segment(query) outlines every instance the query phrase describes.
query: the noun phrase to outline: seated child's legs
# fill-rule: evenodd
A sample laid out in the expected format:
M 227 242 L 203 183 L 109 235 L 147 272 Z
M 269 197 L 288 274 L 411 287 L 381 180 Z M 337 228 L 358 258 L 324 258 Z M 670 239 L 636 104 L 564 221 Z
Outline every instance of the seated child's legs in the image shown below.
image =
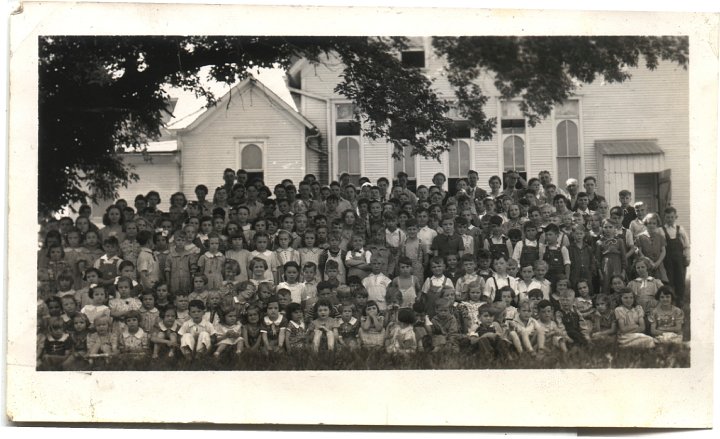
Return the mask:
M 184 334 L 181 336 L 180 345 L 183 350 L 183 351 L 188 350 L 192 352 L 194 352 L 196 348 L 197 341 L 193 335 L 188 333 L 189 334 Z
M 207 332 L 202 332 L 198 335 L 198 339 L 196 349 L 198 353 L 204 353 L 209 351 L 212 346 L 211 337 Z

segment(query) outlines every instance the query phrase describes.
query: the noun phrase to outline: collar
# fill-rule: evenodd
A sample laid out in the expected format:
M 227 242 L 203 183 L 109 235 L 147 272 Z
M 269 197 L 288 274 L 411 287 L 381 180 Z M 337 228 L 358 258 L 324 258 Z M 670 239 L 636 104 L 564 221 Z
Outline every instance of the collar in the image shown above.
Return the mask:
M 639 282 L 650 282 L 654 281 L 654 278 L 650 276 L 649 276 L 645 278 L 637 277 L 635 280 Z
M 112 257 L 108 257 L 106 253 L 105 255 L 101 256 L 101 260 L 109 262 L 114 262 L 120 260 L 120 256 L 116 255 Z
M 346 323 L 352 324 L 350 325 L 355 325 L 357 322 L 357 318 L 353 316 L 352 316 L 350 320 Z M 340 317 L 340 321 L 342 322 L 342 320 Z
M 48 339 L 58 342 L 62 342 L 66 341 L 69 337 L 69 334 L 67 333 L 63 333 L 63 335 L 58 339 L 53 338 L 52 335 L 49 335 Z
M 281 313 L 275 321 L 269 320 L 271 319 L 267 316 L 265 316 L 263 320 L 265 324 L 270 325 L 278 325 L 282 322 L 283 316 Z
M 304 322 L 302 322 L 299 324 L 291 320 L 289 323 L 291 325 L 295 328 L 298 329 L 305 329 L 305 325 Z
M 207 258 L 211 258 L 210 259 L 223 256 L 221 252 L 218 252 L 214 254 L 208 251 L 203 255 Z
M 143 252 L 148 253 L 152 255 L 153 253 L 153 251 L 148 248 L 144 247 L 142 247 L 140 251 Z
M 139 327 L 137 332 L 134 334 L 130 334 L 127 328 L 127 327 L 123 329 L 123 337 L 129 337 L 129 336 L 133 337 L 137 339 L 142 339 L 145 334 L 142 328 Z

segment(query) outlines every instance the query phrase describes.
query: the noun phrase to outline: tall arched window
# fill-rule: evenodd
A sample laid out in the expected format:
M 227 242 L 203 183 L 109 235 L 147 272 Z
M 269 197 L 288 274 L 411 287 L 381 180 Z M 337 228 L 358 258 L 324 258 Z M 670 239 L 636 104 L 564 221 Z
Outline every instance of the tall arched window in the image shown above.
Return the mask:
M 581 175 L 581 154 L 579 130 L 579 100 L 576 99 L 567 101 L 555 107 L 556 139 L 557 163 L 557 182 L 563 182 L 570 178 L 579 178 Z
M 519 172 L 525 171 L 525 142 L 523 138 L 517 135 L 506 136 L 503 142 L 503 148 L 504 170 L 515 170 Z
M 343 137 L 338 142 L 338 174 L 347 173 L 350 175 L 351 181 L 357 183 L 361 174 L 360 167 L 360 143 L 353 137 Z

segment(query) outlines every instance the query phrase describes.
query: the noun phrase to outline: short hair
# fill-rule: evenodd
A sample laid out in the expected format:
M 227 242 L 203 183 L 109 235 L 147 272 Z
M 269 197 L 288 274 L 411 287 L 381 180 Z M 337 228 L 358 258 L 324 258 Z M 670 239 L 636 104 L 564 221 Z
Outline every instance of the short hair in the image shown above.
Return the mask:
M 333 269 L 338 270 L 339 268 L 339 263 L 335 260 L 328 260 L 325 265 L 325 269 Z
M 283 269 L 286 270 L 293 267 L 296 268 L 300 273 L 300 266 L 296 261 L 292 261 L 292 260 L 287 262 L 283 265 Z
M 492 215 L 489 217 L 489 221 L 491 225 L 501 226 L 503 222 L 502 218 L 498 215 Z
M 602 293 L 595 295 L 593 302 L 596 307 L 598 305 L 597 304 L 602 302 L 603 303 L 609 304 L 610 302 L 610 297 L 606 294 Z
M 434 256 L 430 259 L 430 263 L 431 265 L 436 264 L 434 265 L 440 264 L 445 265 L 445 259 L 441 256 Z
M 119 242 L 117 238 L 113 236 L 106 238 L 103 242 L 103 246 L 114 246 L 118 247 L 119 246 Z
M 489 304 L 484 304 L 478 308 L 478 316 L 480 316 L 487 313 L 489 315 L 494 317 L 497 313 L 497 312 L 496 308 L 495 308 Z
M 203 301 L 198 299 L 193 299 L 195 300 L 191 300 L 188 305 L 188 309 L 191 308 L 197 308 L 201 310 L 205 310 L 205 306 Z
M 528 229 L 532 228 L 537 230 L 538 228 L 532 221 L 528 221 L 523 224 L 523 231 L 526 232 L 527 232 Z
M 584 178 L 583 181 L 585 184 L 588 181 L 592 180 L 593 182 L 597 183 L 597 179 L 593 176 L 588 176 Z
M 550 232 L 557 234 L 559 234 L 559 227 L 556 225 L 552 223 L 550 223 L 550 224 L 546 226 L 544 231 L 545 231 L 546 234 Z
M 541 300 L 537 305 L 538 310 L 540 310 L 548 307 L 548 306 L 552 307 L 552 305 L 550 301 L 548 300 Z
M 658 214 L 654 212 L 651 212 L 646 215 L 642 220 L 643 224 L 647 225 L 648 221 L 652 219 L 654 219 L 658 225 L 661 225 L 660 219 Z
M 264 258 L 254 257 L 249 261 L 248 265 L 248 269 L 252 271 L 252 269 L 256 264 L 261 263 L 264 268 L 266 271 L 269 267 L 267 262 Z
M 397 318 L 399 322 L 407 324 L 413 324 L 415 320 L 415 317 L 413 312 L 414 311 L 407 308 L 403 308 L 399 310 Z
M 502 294 L 507 291 L 509 291 L 512 299 L 516 298 L 515 297 L 515 291 L 509 285 L 505 285 L 497 290 L 495 293 L 495 297 L 493 301 L 497 302 L 502 300 Z
M 577 199 L 582 198 L 589 198 L 589 195 L 585 192 L 579 192 L 577 195 Z
M 285 311 L 285 315 L 289 318 L 291 318 L 293 313 L 300 311 L 302 312 L 302 308 L 301 304 L 294 302 L 291 303 L 286 306 Z
M 398 265 L 401 265 L 412 266 L 412 261 L 409 257 L 405 256 L 400 256 L 398 259 Z
M 631 196 L 633 194 L 628 190 L 624 189 L 619 192 L 619 197 L 627 196 Z
M 659 300 L 661 295 L 670 295 L 672 298 L 673 303 L 675 300 L 675 293 L 674 289 L 670 286 L 666 285 L 662 285 L 664 286 L 659 287 L 655 295 L 656 300 L 660 301 Z
M 152 241 L 153 233 L 148 230 L 144 230 L 140 232 L 137 235 L 136 239 L 139 245 L 143 246 L 148 244 L 148 243 Z
M 475 256 L 472 254 L 466 253 L 461 257 L 461 261 L 462 263 L 469 262 L 475 262 Z
M 477 258 L 478 260 L 483 259 L 491 259 L 492 257 L 492 253 L 487 249 L 482 249 L 477 252 Z
M 317 290 L 318 291 L 326 289 L 328 289 L 332 290 L 334 286 L 333 285 L 333 284 L 327 281 L 323 281 L 319 282 L 316 288 Z
M 195 278 L 201 278 L 203 281 L 206 286 L 209 282 L 209 280 L 208 277 L 204 274 L 200 273 L 196 273 L 192 276 L 193 282 Z
M 646 206 L 644 205 L 646 204 L 642 201 L 636 201 L 633 205 L 635 208 L 643 206 L 642 207 Z
M 529 290 L 527 294 L 529 298 L 531 298 L 536 297 L 542 299 L 544 295 L 543 294 L 542 290 L 537 288 L 535 288 L 530 290 Z
M 135 310 L 131 310 L 127 312 L 124 318 L 126 322 L 129 319 L 133 319 L 133 318 L 139 321 L 140 319 L 140 315 L 139 311 Z
M 669 206 L 664 209 L 664 213 L 665 215 L 670 214 L 677 214 L 677 210 L 675 207 Z

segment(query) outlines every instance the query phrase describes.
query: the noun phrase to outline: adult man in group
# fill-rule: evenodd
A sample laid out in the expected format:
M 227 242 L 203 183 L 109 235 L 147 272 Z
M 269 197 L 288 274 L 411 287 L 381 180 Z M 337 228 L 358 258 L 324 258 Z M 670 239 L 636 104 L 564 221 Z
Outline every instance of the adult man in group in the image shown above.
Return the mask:
M 479 178 L 478 172 L 473 169 L 469 170 L 467 175 L 468 185 L 468 194 L 471 199 L 483 199 L 488 196 L 487 192 L 483 189 L 477 186 Z
M 236 175 L 234 170 L 230 168 L 226 168 L 224 171 L 223 176 L 224 183 L 223 186 L 225 189 L 229 198 L 231 196 L 233 187 L 235 183 L 235 177 Z
M 538 177 L 541 183 L 540 196 L 545 196 L 545 192 L 546 188 L 550 185 L 554 185 L 552 177 L 550 172 L 546 170 L 542 170 L 538 175 Z M 563 189 L 556 186 L 556 195 L 559 194 L 568 197 L 568 193 Z
M 604 197 L 596 192 L 597 186 L 597 181 L 595 177 L 591 176 L 587 176 L 584 180 L 584 187 L 589 199 L 588 208 L 593 211 L 597 210 L 600 201 L 605 201 Z
M 415 194 L 407 187 L 408 183 L 408 174 L 400 170 L 397 175 L 397 181 L 399 186 L 402 190 L 402 193 L 405 193 L 408 197 L 410 201 L 414 206 L 417 202 L 417 198 Z
M 571 211 L 576 209 L 577 196 L 579 192 L 579 183 L 577 179 L 573 178 L 569 178 L 566 182 L 566 188 L 568 196 L 567 197 L 570 202 L 571 206 Z

